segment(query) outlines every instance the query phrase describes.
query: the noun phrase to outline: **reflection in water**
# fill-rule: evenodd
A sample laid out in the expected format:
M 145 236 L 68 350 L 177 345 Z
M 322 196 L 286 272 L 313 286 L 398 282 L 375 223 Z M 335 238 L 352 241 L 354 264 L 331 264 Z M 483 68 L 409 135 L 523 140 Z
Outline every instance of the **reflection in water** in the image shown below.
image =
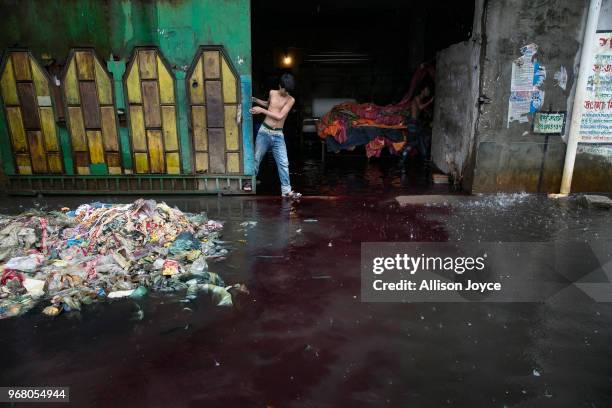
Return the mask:
M 130 300 L 101 304 L 53 319 L 32 312 L 18 319 L 0 321 L 0 384 L 43 384 L 71 386 L 71 402 L 77 406 L 361 406 L 506 406 L 610 406 L 609 377 L 612 306 L 604 303 L 587 302 L 582 298 L 557 299 L 547 304 L 493 304 L 361 303 L 360 298 L 360 251 L 362 242 L 533 241 L 612 240 L 612 219 L 608 212 L 583 209 L 574 200 L 556 201 L 528 195 L 454 196 L 447 205 L 399 207 L 384 191 L 384 171 L 370 170 L 365 174 L 322 186 L 334 191 L 348 191 L 350 185 L 376 184 L 373 192 L 337 197 L 306 198 L 297 203 L 275 197 L 158 197 L 186 211 L 207 211 L 210 218 L 225 221 L 223 240 L 231 241 L 232 249 L 227 260 L 208 265 L 211 271 L 220 273 L 228 283 L 244 282 L 252 295 L 240 309 L 227 310 L 211 307 L 203 298 L 189 304 L 178 303 L 182 296 L 152 294 L 138 303 L 143 319 L 132 319 L 137 306 Z M 91 201 L 128 202 L 135 197 L 44 197 L 35 201 L 41 206 L 53 209 Z M 33 199 L 2 200 L 3 212 L 32 207 Z M 241 227 L 242 221 L 258 221 L 254 228 Z
M 308 195 L 332 195 L 341 196 L 345 195 L 396 194 L 412 194 L 430 191 L 449 192 L 449 186 L 433 186 L 431 180 L 431 171 L 420 159 L 411 159 L 406 166 L 401 166 L 398 157 L 386 155 L 380 158 L 367 159 L 363 153 L 351 153 L 329 154 L 323 163 L 320 158 L 320 151 L 306 149 L 301 152 L 290 152 L 290 173 L 293 187 L 298 191 Z M 275 164 L 272 158 L 269 154 L 264 160 L 260 168 L 259 178 L 262 182 L 258 187 L 258 192 L 265 194 L 277 194 L 279 190 L 279 184 Z

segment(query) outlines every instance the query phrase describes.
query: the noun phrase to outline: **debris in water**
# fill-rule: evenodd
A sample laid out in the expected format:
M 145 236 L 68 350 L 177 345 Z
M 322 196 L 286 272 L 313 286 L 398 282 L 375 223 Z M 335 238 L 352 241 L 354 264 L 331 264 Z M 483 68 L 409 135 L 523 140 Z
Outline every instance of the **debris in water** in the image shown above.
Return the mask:
M 118 298 L 127 297 L 131 295 L 135 291 L 132 289 L 128 290 L 126 290 L 110 292 L 107 297 L 107 298 L 111 299 Z
M 132 319 L 135 320 L 142 321 L 144 317 L 144 312 L 141 307 L 137 304 L 136 303 L 137 310 L 134 314 Z
M 168 292 L 187 289 L 189 280 L 194 287 L 193 294 L 202 291 L 209 293 L 221 305 L 228 306 L 232 304 L 229 288 L 218 275 L 208 271 L 207 260 L 225 259 L 229 251 L 218 243 L 219 232 L 224 226 L 219 222 L 207 219 L 206 215 L 185 213 L 162 202 L 140 199 L 128 204 L 111 204 L 99 203 L 83 204 L 74 210 L 52 211 L 31 210 L 16 216 L 0 215 L 0 318 L 19 316 L 27 312 L 41 299 L 51 303 L 42 310 L 45 315 L 55 316 L 64 311 L 81 310 L 81 306 L 105 299 L 144 297 L 149 290 Z M 249 221 L 248 226 L 254 226 L 257 222 Z

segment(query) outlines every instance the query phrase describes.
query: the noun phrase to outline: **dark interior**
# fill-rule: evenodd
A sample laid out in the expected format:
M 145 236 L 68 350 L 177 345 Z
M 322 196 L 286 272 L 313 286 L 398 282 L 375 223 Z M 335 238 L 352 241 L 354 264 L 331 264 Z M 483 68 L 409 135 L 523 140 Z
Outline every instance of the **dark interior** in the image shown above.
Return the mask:
M 424 62 L 435 64 L 436 53 L 452 44 L 467 40 L 470 36 L 474 15 L 474 0 L 423 2 L 384 0 L 373 2 L 359 2 L 346 0 L 306 1 L 254 0 L 252 6 L 253 92 L 255 96 L 266 99 L 269 88 L 277 88 L 280 75 L 284 72 L 291 72 L 296 78 L 298 86 L 294 93 L 297 105 L 285 124 L 285 136 L 289 151 L 292 171 L 308 156 L 321 158 L 320 142 L 315 134 L 301 135 L 303 119 L 312 116 L 312 98 L 351 98 L 360 103 L 372 102 L 379 105 L 396 103 L 407 93 L 414 71 Z M 263 117 L 257 115 L 254 119 L 256 131 Z M 363 150 L 356 149 L 354 155 L 364 160 Z M 334 157 L 328 158 L 328 166 L 338 159 Z
M 279 74 L 284 71 L 293 71 L 300 84 L 298 95 L 304 103 L 314 95 L 328 97 L 340 96 L 356 98 L 358 102 L 391 103 L 401 99 L 410 81 L 413 71 L 420 63 L 435 60 L 436 53 L 452 44 L 469 39 L 474 12 L 474 0 L 415 2 L 411 1 L 379 0 L 375 2 L 359 2 L 346 0 L 322 1 L 305 1 L 255 0 L 252 5 L 252 29 L 254 90 L 262 94 L 270 87 L 276 87 Z M 284 64 L 284 55 L 291 56 L 291 64 Z

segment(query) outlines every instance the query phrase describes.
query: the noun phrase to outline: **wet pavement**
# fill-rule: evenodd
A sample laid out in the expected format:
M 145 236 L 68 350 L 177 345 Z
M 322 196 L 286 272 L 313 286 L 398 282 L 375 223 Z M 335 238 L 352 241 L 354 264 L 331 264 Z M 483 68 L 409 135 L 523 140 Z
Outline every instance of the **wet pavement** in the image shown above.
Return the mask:
M 318 195 L 293 204 L 272 196 L 242 197 L 155 197 L 188 212 L 206 211 L 210 217 L 225 222 L 223 239 L 234 242 L 229 259 L 209 266 L 229 283 L 244 282 L 252 294 L 231 311 L 214 307 L 202 297 L 190 305 L 176 302 L 182 296 L 155 295 L 138 302 L 132 300 L 102 303 L 51 319 L 34 310 L 20 318 L 0 321 L 0 385 L 54 385 L 71 387 L 71 402 L 76 406 L 227 406 L 282 407 L 392 406 L 601 407 L 612 406 L 612 305 L 571 294 L 545 303 L 500 304 L 360 303 L 360 242 L 503 241 L 567 241 L 612 238 L 612 218 L 608 211 L 583 209 L 576 200 L 558 202 L 530 195 L 454 196 L 451 204 L 398 206 L 395 195 L 424 190 L 440 192 L 447 188 L 403 181 L 395 166 L 353 159 L 375 170 L 351 171 L 336 163 L 295 177 L 303 191 Z M 13 212 L 36 205 L 49 209 L 97 200 L 126 203 L 135 197 L 66 197 L 12 198 L 2 201 L 0 212 Z M 250 219 L 259 222 L 247 231 L 239 224 Z M 260 191 L 273 190 L 272 184 L 263 186 Z
M 381 158 L 366 158 L 364 147 L 359 147 L 352 152 L 327 153 L 325 161 L 321 162 L 321 146 L 319 141 L 306 140 L 302 149 L 294 145 L 289 145 L 290 176 L 294 189 L 306 195 L 341 196 L 347 195 L 356 196 L 365 196 L 432 193 L 446 193 L 455 192 L 447 185 L 436 185 L 431 182 L 432 170 L 417 158 L 410 159 L 405 166 L 399 166 L 399 157 L 390 155 L 385 151 Z M 258 194 L 271 195 L 280 194 L 280 186 L 274 161 L 272 156 L 269 152 L 264 158 L 260 167 L 259 179 L 263 182 L 257 186 Z

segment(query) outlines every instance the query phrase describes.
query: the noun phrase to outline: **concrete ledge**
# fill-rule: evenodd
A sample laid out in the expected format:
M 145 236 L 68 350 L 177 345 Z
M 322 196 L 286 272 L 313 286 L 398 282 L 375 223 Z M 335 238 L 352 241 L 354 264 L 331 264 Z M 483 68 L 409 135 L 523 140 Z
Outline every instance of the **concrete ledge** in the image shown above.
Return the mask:
M 468 196 L 456 195 L 408 195 L 404 196 L 397 196 L 396 200 L 401 206 L 410 205 L 446 205 L 455 204 L 462 201 Z
M 590 208 L 611 209 L 612 207 L 612 199 L 606 196 L 598 195 L 583 195 L 581 198 L 581 203 L 585 206 Z

